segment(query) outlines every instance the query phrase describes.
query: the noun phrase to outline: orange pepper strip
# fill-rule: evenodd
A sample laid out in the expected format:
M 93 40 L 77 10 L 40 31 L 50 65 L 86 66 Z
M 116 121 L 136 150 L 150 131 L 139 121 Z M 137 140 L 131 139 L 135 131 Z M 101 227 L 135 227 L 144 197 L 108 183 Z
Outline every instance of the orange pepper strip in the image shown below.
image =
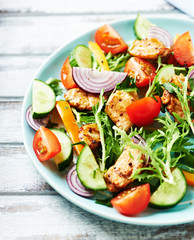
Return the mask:
M 110 69 L 108 63 L 102 50 L 98 44 L 94 42 L 90 41 L 89 40 L 88 45 L 90 50 L 94 55 L 95 56 L 97 61 L 102 69 L 106 71 L 110 71 Z
M 73 143 L 74 143 L 80 142 L 79 135 L 78 137 L 79 131 L 79 127 L 76 122 L 75 118 L 70 107 L 69 103 L 66 101 L 61 100 L 56 102 L 56 107 L 58 112 L 69 135 L 72 142 Z M 78 144 L 80 145 L 75 145 L 74 147 L 78 155 L 79 155 L 84 147 L 85 146 Z
M 188 185 L 194 186 L 194 173 L 190 173 L 183 170 L 184 171 L 182 171 L 186 179 Z

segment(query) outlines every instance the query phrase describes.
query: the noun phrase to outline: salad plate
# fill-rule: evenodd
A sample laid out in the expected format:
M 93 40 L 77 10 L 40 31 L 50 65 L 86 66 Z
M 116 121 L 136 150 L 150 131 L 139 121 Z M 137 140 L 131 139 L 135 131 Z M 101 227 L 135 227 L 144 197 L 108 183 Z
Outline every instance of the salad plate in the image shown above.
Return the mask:
M 34 165 L 40 174 L 44 177 L 48 184 L 64 197 L 76 205 L 89 212 L 108 219 L 116 221 L 130 224 L 145 225 L 150 226 L 171 225 L 187 223 L 194 221 L 194 205 L 190 204 L 194 197 L 194 187 L 188 186 L 187 193 L 179 204 L 172 208 L 159 210 L 148 208 L 140 214 L 132 217 L 128 217 L 120 214 L 114 208 L 110 208 L 102 205 L 96 204 L 94 200 L 78 196 L 70 189 L 66 181 L 66 172 L 59 172 L 52 161 L 40 162 L 33 151 L 32 144 L 35 132 L 26 122 L 25 115 L 26 110 L 32 103 L 32 82 L 31 82 L 24 98 L 22 112 L 22 125 L 24 144 L 28 154 Z M 56 50 L 39 69 L 33 79 L 39 79 L 45 81 L 49 78 L 56 78 L 60 79 L 60 74 L 63 63 L 73 48 L 80 44 L 88 45 L 88 41 L 94 40 L 94 36 L 96 29 L 94 29 Z M 174 37 L 177 33 L 181 34 L 187 31 L 189 31 L 194 42 L 194 20 L 183 20 L 172 18 L 154 18 L 149 18 L 153 23 L 167 30 Z M 131 42 L 136 39 L 133 28 L 134 26 L 135 19 L 124 19 L 110 24 L 122 37 L 127 43 Z

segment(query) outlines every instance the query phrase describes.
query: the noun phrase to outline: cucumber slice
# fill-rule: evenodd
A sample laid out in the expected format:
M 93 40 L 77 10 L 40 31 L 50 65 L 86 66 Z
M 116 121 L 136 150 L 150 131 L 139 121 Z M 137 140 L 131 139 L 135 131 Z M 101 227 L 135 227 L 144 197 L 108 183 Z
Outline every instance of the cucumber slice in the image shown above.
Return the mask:
M 175 74 L 175 71 L 173 65 L 168 65 L 163 67 L 158 71 L 158 72 L 155 77 L 155 81 L 161 83 L 159 84 L 163 84 L 169 82 L 174 74 Z
M 51 112 L 51 111 L 55 106 L 56 99 L 55 94 L 52 88 L 44 82 L 40 80 L 35 79 L 33 83 L 32 96 L 32 117 L 35 118 L 41 118 L 47 115 L 47 114 Z
M 175 184 L 171 184 L 166 182 L 163 182 L 155 192 L 151 195 L 149 206 L 155 208 L 168 208 L 173 206 L 180 202 L 181 200 L 184 196 L 186 191 L 187 185 L 186 180 L 182 172 L 179 168 L 176 168 L 172 173 L 172 174 L 174 177 Z
M 134 28 L 136 36 L 139 39 L 144 39 L 148 37 L 148 33 L 149 33 L 148 31 L 150 26 L 155 26 L 154 24 L 150 22 L 150 21 L 140 14 L 138 14 L 134 25 Z
M 70 54 L 69 57 L 70 66 L 75 67 L 92 68 L 92 60 L 91 53 L 89 49 L 89 48 L 84 45 L 77 45 Z
M 61 144 L 61 152 L 56 155 L 53 159 L 59 171 L 61 171 L 65 169 L 65 168 L 69 166 L 73 158 L 73 151 L 72 144 L 70 139 L 64 131 L 57 129 L 50 129 L 56 136 Z
M 94 190 L 103 190 L 107 188 L 107 187 L 102 174 L 97 163 L 93 154 L 91 150 L 87 144 L 83 149 L 78 157 L 77 163 L 76 165 L 76 169 L 78 177 L 81 182 L 86 188 Z

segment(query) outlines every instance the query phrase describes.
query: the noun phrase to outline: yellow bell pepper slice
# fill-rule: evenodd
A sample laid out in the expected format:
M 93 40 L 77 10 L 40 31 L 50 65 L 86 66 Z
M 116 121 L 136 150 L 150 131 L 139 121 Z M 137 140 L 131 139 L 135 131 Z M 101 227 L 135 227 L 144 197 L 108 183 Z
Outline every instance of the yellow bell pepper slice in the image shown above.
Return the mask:
M 108 63 L 102 50 L 97 43 L 90 41 L 89 40 L 88 45 L 90 50 L 94 55 L 101 68 L 106 71 L 110 71 L 110 69 Z
M 79 127 L 76 122 L 76 120 L 74 116 L 70 107 L 69 103 L 66 101 L 61 100 L 56 102 L 56 108 L 62 120 L 66 130 L 67 131 L 72 142 L 73 143 L 75 143 L 80 142 L 79 135 Z M 78 155 L 79 155 L 84 147 L 85 146 L 78 144 L 80 145 L 75 145 L 74 147 Z

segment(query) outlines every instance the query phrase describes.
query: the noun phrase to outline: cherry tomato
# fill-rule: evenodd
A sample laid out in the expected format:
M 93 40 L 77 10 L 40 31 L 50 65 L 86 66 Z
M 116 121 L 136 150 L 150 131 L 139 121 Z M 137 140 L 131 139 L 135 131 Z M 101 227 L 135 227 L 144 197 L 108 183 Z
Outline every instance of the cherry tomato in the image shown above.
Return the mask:
M 188 67 L 194 64 L 194 50 L 189 31 L 188 31 L 184 33 L 179 37 L 178 38 L 174 44 L 173 50 L 175 58 L 179 64 L 183 66 Z
M 96 31 L 95 35 L 95 39 L 96 43 L 100 46 L 103 51 L 107 53 L 110 52 L 113 54 L 124 52 L 128 49 L 128 46 L 117 32 L 109 25 L 105 24 Z
M 40 127 L 38 131 L 36 133 L 33 140 L 33 148 L 35 153 L 37 157 L 40 161 L 44 161 L 48 160 L 53 157 L 61 151 L 61 145 L 58 139 L 53 132 L 48 129 L 44 127 Z
M 139 87 L 143 87 L 149 85 L 150 82 L 152 82 L 156 74 L 155 72 L 156 70 L 154 66 L 150 63 L 149 62 L 138 57 L 131 57 L 128 61 L 125 66 L 124 72 L 128 74 L 130 76 L 134 78 L 136 77 L 136 86 Z
M 179 65 L 178 64 L 174 56 L 175 55 L 169 55 L 171 56 L 167 59 L 167 63 L 168 65 L 173 64 L 175 66 Z
M 152 123 L 154 118 L 158 116 L 160 112 L 161 105 L 161 101 L 159 96 L 156 96 L 157 102 L 154 98 L 150 97 L 146 97 L 138 100 L 129 105 L 126 109 L 127 113 L 134 124 L 138 126 L 146 126 Z
M 117 209 L 117 211 L 124 215 L 128 215 L 126 216 L 137 214 L 141 212 L 146 209 L 149 203 L 150 199 L 150 187 L 148 183 L 146 183 L 146 184 L 132 188 L 133 189 L 126 190 L 122 192 L 117 196 L 111 200 L 111 204 Z
M 194 173 L 190 173 L 185 171 L 183 171 L 183 173 L 186 179 L 188 185 L 194 186 Z
M 62 83 L 66 89 L 76 88 L 77 86 L 73 79 L 72 74 L 72 68 L 69 62 L 69 56 L 65 61 L 62 67 L 61 72 L 61 79 Z

